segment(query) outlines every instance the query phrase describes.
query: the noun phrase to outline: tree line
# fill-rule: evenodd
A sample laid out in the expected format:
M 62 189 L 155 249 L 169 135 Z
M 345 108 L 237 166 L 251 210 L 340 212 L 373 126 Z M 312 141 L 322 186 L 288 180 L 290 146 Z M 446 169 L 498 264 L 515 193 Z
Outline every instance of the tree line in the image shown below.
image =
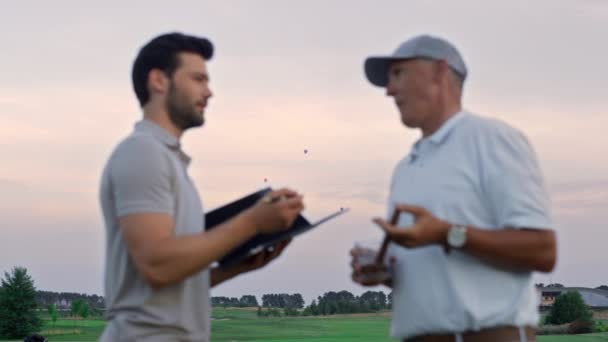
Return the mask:
M 100 314 L 103 309 L 103 296 L 64 292 L 37 291 L 31 278 L 24 267 L 14 267 L 11 272 L 5 272 L 0 285 L 0 338 L 18 339 L 41 330 L 43 323 L 38 312 L 45 310 L 50 317 L 53 326 L 59 315 L 59 309 L 63 310 L 62 316 L 68 315 L 83 318 Z M 258 307 L 258 316 L 313 316 L 358 313 L 369 313 L 392 309 L 392 293 L 386 294 L 381 291 L 367 291 L 357 297 L 347 290 L 331 291 L 319 296 L 306 307 L 301 293 L 263 294 L 261 307 L 255 295 L 244 295 L 239 298 L 233 297 L 211 297 L 212 306 L 235 307 Z M 575 316 L 577 320 L 582 320 L 575 330 L 586 331 L 593 323 L 579 293 L 565 293 L 558 298 L 547 318 L 547 323 L 557 324 L 569 321 Z M 551 287 L 565 287 L 558 283 L 546 285 L 539 283 L 536 288 Z M 608 290 L 608 285 L 600 285 L 595 289 Z
M 284 293 L 279 294 L 266 294 L 262 296 L 262 306 L 266 308 L 287 308 L 300 309 L 304 307 L 305 303 L 304 299 L 300 293 L 290 294 Z
M 58 310 L 63 311 L 71 310 L 72 304 L 74 301 L 79 300 L 86 303 L 90 308 L 100 310 L 104 308 L 105 306 L 103 297 L 95 294 L 91 295 L 69 292 L 36 291 L 35 300 L 40 307 L 46 307 L 49 305 L 54 305 Z
M 219 307 L 259 307 L 258 302 L 256 297 L 252 295 L 243 295 L 240 299 L 235 297 L 225 297 L 221 296 L 217 297 L 212 297 L 211 302 L 212 306 Z
M 388 310 L 392 309 L 392 292 L 387 295 L 382 291 L 366 291 L 358 297 L 348 291 L 343 290 L 338 292 L 330 291 L 319 297 L 306 307 L 302 313 L 305 316 L 310 315 L 314 316 L 321 315 L 347 314 L 356 313 L 370 313 Z
M 262 295 L 262 305 L 258 305 L 256 297 L 252 295 L 244 295 L 239 299 L 235 297 L 212 297 L 211 301 L 213 306 L 220 307 L 258 307 L 258 316 L 310 316 L 357 313 L 369 313 L 392 309 L 392 293 L 386 294 L 381 291 L 366 291 L 358 297 L 346 290 L 336 292 L 334 291 L 327 292 L 312 301 L 310 305 L 305 306 L 305 301 L 300 293 L 289 294 L 285 293 L 275 294 L 266 294 Z
M 543 283 L 535 283 L 535 286 L 538 288 L 563 288 L 567 287 L 563 285 L 564 284 L 556 283 L 546 284 L 546 285 Z M 608 291 L 608 285 L 602 285 L 595 287 L 595 289 L 603 290 Z

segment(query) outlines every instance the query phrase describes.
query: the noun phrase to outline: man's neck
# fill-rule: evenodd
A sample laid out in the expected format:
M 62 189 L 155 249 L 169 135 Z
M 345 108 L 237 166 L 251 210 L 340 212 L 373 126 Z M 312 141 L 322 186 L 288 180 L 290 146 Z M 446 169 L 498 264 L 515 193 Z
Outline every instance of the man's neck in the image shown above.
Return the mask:
M 179 140 L 183 134 L 183 130 L 180 129 L 172 123 L 166 110 L 160 108 L 156 108 L 152 106 L 145 106 L 143 110 L 143 115 L 145 120 L 148 120 L 153 122 L 165 130 L 170 134 L 175 137 Z
M 422 133 L 422 137 L 425 138 L 433 134 L 447 121 L 455 115 L 459 113 L 463 109 L 459 103 L 451 106 L 447 106 L 442 109 L 438 114 L 434 115 L 425 126 L 421 127 Z

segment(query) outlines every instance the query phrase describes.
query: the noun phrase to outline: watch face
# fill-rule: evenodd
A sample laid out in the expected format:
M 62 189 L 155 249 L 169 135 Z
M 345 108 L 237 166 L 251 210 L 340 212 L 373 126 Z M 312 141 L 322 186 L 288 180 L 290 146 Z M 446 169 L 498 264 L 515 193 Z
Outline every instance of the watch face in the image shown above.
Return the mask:
M 450 246 L 458 248 L 462 247 L 465 244 L 466 240 L 466 229 L 463 227 L 455 226 L 451 228 L 450 229 L 448 233 L 448 242 Z

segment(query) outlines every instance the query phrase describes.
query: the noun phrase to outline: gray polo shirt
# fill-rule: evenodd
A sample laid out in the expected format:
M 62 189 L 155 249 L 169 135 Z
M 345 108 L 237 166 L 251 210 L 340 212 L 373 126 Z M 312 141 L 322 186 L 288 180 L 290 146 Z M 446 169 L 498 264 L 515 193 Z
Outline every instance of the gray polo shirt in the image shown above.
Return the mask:
M 135 124 L 135 130 L 115 148 L 103 172 L 100 193 L 100 199 L 106 230 L 105 297 L 108 323 L 101 341 L 208 341 L 210 330 L 209 270 L 204 270 L 175 285 L 158 290 L 152 289 L 136 268 L 128 252 L 118 224 L 118 218 L 135 213 L 167 213 L 175 220 L 175 236 L 200 233 L 204 227 L 203 208 L 197 192 L 187 173 L 190 158 L 181 151 L 179 141 L 159 126 L 149 120 L 143 120 Z

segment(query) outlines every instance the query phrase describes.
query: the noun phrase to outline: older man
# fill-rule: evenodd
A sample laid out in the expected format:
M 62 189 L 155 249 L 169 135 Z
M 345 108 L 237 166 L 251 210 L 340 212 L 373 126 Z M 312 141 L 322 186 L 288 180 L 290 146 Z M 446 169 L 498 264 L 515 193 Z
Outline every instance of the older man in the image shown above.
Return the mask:
M 355 256 L 353 263 L 353 280 L 367 286 L 377 285 L 383 282 L 393 288 L 393 316 L 391 336 L 408 341 L 534 341 L 534 328 L 539 320 L 537 297 L 532 280 L 532 271 L 551 272 L 556 261 L 556 241 L 549 210 L 549 199 L 534 151 L 522 133 L 502 122 L 463 111 L 461 103 L 463 86 L 467 76 L 467 68 L 458 50 L 446 40 L 428 35 L 421 35 L 406 41 L 390 56 L 368 58 L 365 62 L 365 74 L 372 84 L 386 88 L 387 95 L 393 98 L 400 113 L 402 123 L 409 128 L 420 129 L 422 136 L 395 168 L 390 189 L 388 213 L 401 212 L 396 226 L 380 218 L 373 219 L 386 233 L 391 242 L 387 254 L 393 261 L 393 278 L 387 282 L 381 279 L 370 281 L 370 270 L 360 267 Z

